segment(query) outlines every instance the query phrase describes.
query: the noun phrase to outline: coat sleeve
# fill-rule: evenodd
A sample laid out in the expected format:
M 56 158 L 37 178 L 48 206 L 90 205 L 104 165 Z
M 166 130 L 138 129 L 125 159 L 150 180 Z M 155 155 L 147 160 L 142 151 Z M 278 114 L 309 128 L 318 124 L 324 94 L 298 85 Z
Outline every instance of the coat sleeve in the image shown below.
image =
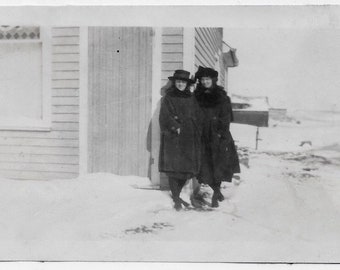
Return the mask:
M 218 126 L 218 132 L 222 137 L 226 137 L 229 131 L 231 119 L 232 118 L 231 109 L 231 103 L 229 98 L 225 98 L 224 102 L 221 104 L 221 108 L 218 121 L 219 121 Z
M 165 96 L 162 102 L 160 110 L 159 119 L 160 127 L 161 131 L 166 131 L 175 132 L 179 127 L 180 129 L 180 125 L 177 121 L 178 117 L 174 111 L 169 99 Z

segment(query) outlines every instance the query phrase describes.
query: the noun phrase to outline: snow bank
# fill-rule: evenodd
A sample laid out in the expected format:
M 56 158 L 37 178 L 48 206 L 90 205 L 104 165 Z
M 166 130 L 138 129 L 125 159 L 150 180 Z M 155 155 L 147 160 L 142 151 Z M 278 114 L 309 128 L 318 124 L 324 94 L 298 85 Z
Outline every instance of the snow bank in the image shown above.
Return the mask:
M 254 149 L 256 144 L 255 140 L 256 138 L 256 129 L 258 129 L 254 126 L 243 124 L 231 123 L 230 127 L 230 131 L 236 144 L 240 146 L 242 146 L 249 147 Z
M 331 261 L 338 257 L 339 216 L 337 212 L 340 205 L 338 196 L 340 189 L 332 171 L 328 171 L 328 180 L 324 186 L 315 178 L 308 182 L 300 182 L 296 176 L 287 182 L 287 172 L 282 164 L 283 160 L 267 155 L 253 153 L 250 170 L 242 166 L 242 181 L 240 185 L 225 183 L 221 189 L 227 199 L 220 204 L 220 208 L 207 211 L 187 211 L 177 212 L 173 210 L 171 200 L 168 192 L 153 189 L 148 179 L 132 176 L 125 177 L 108 174 L 97 174 L 85 175 L 72 180 L 36 181 L 20 181 L 0 179 L 0 241 L 0 260 L 60 260 L 143 261 L 317 261 Z M 182 197 L 187 200 L 191 192 L 189 182 L 183 191 Z M 298 173 L 299 165 L 293 161 L 284 161 L 292 163 L 289 167 Z M 208 194 L 208 202 L 212 194 L 209 187 L 202 187 Z M 304 188 L 301 183 L 308 184 Z
M 338 177 L 340 150 L 338 138 L 339 130 L 336 125 L 328 124 L 327 133 L 319 124 L 300 125 L 280 125 L 273 127 L 260 129 L 259 151 L 254 150 L 256 127 L 236 124 L 231 124 L 232 134 L 240 147 L 250 147 L 249 168 L 242 166 L 241 181 L 233 183 L 224 183 L 222 191 L 226 198 L 217 209 L 208 209 L 204 211 L 174 211 L 169 192 L 154 189 L 148 179 L 134 176 L 119 176 L 102 173 L 83 175 L 76 179 L 45 181 L 21 181 L 0 179 L 0 260 L 56 260 L 139 261 L 196 261 L 215 262 L 220 261 L 237 262 L 339 262 L 340 238 L 340 183 Z M 302 148 L 298 145 L 302 139 L 309 139 L 313 142 L 311 150 Z M 188 200 L 191 193 L 189 182 L 183 190 L 182 198 Z M 210 187 L 202 187 L 208 193 L 208 202 L 212 194 Z
M 269 127 L 263 127 L 259 128 L 259 136 L 258 149 L 262 151 L 297 151 L 316 150 L 323 147 L 340 143 L 340 113 L 324 112 L 309 112 L 299 111 L 295 113 L 295 119 L 299 120 L 300 124 L 293 122 L 277 122 Z M 254 126 L 231 123 L 231 132 L 236 142 L 242 146 L 247 146 L 253 149 L 255 148 L 256 132 L 256 127 Z M 300 145 L 303 142 L 309 142 L 306 144 Z

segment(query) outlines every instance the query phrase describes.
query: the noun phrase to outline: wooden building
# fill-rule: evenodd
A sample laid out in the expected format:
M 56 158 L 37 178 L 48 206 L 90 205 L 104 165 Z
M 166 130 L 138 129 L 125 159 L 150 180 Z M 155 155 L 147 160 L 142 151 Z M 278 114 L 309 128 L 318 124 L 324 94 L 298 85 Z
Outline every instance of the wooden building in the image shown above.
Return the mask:
M 268 97 L 262 96 L 245 96 L 233 94 L 231 97 L 234 119 L 234 123 L 253 125 L 259 127 L 268 127 L 269 123 L 269 111 L 270 105 L 269 107 Z
M 220 74 L 219 83 L 226 86 L 227 78 L 227 68 L 223 61 L 222 43 L 223 35 L 222 28 L 162 28 L 140 27 L 81 27 L 1 26 L 0 31 L 0 66 L 6 71 L 1 74 L 0 99 L 0 175 L 7 178 L 40 180 L 62 178 L 74 178 L 83 173 L 106 172 L 122 175 L 149 176 L 155 185 L 161 184 L 158 169 L 159 134 L 158 117 L 159 104 L 162 94 L 161 90 L 168 82 L 167 78 L 177 69 L 186 69 L 194 73 L 199 65 L 216 68 Z
M 271 107 L 270 109 L 269 107 L 269 116 L 270 120 L 280 121 L 284 121 L 287 120 L 287 109 L 285 108 L 275 108 Z

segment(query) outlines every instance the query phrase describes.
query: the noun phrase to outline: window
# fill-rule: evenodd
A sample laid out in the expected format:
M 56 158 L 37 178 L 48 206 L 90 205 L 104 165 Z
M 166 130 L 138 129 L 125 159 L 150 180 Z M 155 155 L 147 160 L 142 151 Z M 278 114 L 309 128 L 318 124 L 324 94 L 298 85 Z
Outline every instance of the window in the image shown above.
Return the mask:
M 45 34 L 40 27 L 4 26 L 0 26 L 0 129 L 18 130 L 49 130 L 50 126 L 50 89 L 49 85 L 50 77 L 47 49 L 48 42 Z

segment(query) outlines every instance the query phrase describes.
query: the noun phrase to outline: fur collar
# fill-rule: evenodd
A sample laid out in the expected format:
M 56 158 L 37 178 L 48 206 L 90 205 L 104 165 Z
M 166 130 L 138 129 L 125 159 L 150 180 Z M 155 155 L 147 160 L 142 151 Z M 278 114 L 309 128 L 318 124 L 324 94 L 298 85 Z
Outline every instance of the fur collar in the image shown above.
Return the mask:
M 210 89 L 207 89 L 200 85 L 198 85 L 194 93 L 195 96 L 200 106 L 205 107 L 213 107 L 220 103 L 226 99 L 228 98 L 228 97 L 224 89 L 220 86 L 216 86 Z
M 174 87 L 169 88 L 167 91 L 167 95 L 171 96 L 172 97 L 178 97 L 187 98 L 192 96 L 192 94 L 189 89 L 187 89 L 183 91 L 178 90 L 177 88 L 173 86 Z

